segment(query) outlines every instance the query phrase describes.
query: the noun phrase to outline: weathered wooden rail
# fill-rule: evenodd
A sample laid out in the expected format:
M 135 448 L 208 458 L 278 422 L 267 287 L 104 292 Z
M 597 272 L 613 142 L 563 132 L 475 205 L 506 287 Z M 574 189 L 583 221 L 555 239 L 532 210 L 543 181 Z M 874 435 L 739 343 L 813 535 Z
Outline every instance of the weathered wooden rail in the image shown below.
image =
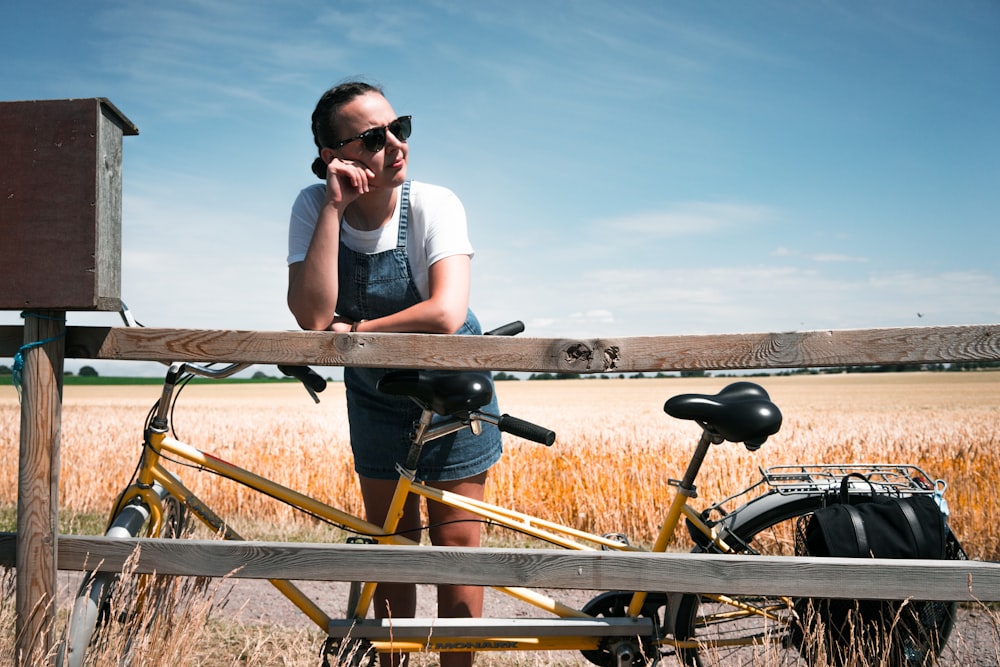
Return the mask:
M 908 599 L 916 594 L 927 600 L 1000 601 L 1000 564 L 975 561 L 934 561 L 715 555 L 711 554 L 574 551 L 547 549 L 461 549 L 444 547 L 282 543 L 187 540 L 116 539 L 68 535 L 59 537 L 59 567 L 65 570 L 122 571 L 127 562 L 137 572 L 171 575 L 330 581 L 371 580 L 406 583 L 536 587 L 562 589 L 673 591 L 712 594 L 752 594 L 857 598 Z M 16 535 L 0 532 L 0 565 L 12 565 Z
M 112 327 L 67 327 L 65 343 L 66 358 L 159 361 L 220 361 L 271 364 L 307 364 L 319 366 L 354 366 L 451 369 L 472 368 L 509 371 L 577 373 L 773 369 L 894 364 L 953 363 L 1000 360 L 1000 325 L 896 328 L 763 333 L 602 338 L 577 340 L 521 337 L 476 337 L 403 334 L 207 330 Z M 11 356 L 23 342 L 22 327 L 0 325 L 0 356 Z

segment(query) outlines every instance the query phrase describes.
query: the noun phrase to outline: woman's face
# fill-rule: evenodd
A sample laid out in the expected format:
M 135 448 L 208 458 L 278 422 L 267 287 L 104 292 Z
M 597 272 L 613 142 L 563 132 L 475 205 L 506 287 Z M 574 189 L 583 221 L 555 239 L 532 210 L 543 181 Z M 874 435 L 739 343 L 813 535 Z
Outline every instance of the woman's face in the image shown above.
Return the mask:
M 335 150 L 330 150 L 329 159 L 336 157 L 346 161 L 354 161 L 365 165 L 376 175 L 373 184 L 378 187 L 396 187 L 405 181 L 408 153 L 408 145 L 390 132 L 386 130 L 386 140 L 384 149 L 374 153 L 364 148 L 363 141 L 353 141 Z M 398 117 L 389 103 L 381 94 L 370 92 L 355 98 L 341 107 L 336 117 L 335 128 L 338 137 L 342 140 L 357 136 L 370 129 L 385 127 Z

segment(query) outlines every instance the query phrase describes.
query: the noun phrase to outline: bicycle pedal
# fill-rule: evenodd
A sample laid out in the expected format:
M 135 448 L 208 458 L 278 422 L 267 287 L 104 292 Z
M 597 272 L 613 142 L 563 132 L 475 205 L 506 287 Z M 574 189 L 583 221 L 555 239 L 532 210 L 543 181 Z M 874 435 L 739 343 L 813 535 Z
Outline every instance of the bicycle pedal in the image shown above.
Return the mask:
M 607 533 L 602 536 L 605 539 L 610 540 L 625 546 L 631 546 L 631 543 L 626 534 L 622 533 Z M 606 545 L 602 545 L 601 548 L 605 551 L 611 551 L 610 547 Z

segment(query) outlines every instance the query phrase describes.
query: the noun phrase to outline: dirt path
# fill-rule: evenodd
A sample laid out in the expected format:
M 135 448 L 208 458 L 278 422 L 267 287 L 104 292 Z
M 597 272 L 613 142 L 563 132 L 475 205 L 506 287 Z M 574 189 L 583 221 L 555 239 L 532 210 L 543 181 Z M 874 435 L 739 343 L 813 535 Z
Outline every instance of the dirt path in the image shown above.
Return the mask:
M 997 625 L 1000 614 L 975 607 L 960 609 L 955 628 L 937 667 L 999 667 L 1000 659 L 1000 629 Z M 242 622 L 280 625 L 288 627 L 308 627 L 311 623 L 267 582 L 248 580 L 234 580 L 219 591 L 226 601 L 220 612 Z M 322 582 L 300 582 L 299 585 L 330 613 L 346 612 L 348 584 Z M 531 607 L 490 589 L 486 590 L 485 615 L 500 618 L 525 617 L 537 614 Z M 435 613 L 435 586 L 418 586 L 418 616 L 434 617 Z M 591 591 L 549 591 L 561 600 L 579 606 L 598 593 Z M 581 657 L 578 662 L 581 666 L 589 664 Z M 568 654 L 562 652 L 560 664 L 567 664 L 561 659 Z
M 244 579 L 225 583 L 220 590 L 220 599 L 225 599 L 224 606 L 221 612 L 241 622 L 283 625 L 287 627 L 309 627 L 312 623 L 268 582 Z M 335 582 L 295 582 L 329 614 L 346 615 L 347 609 L 348 584 Z M 488 616 L 503 618 L 527 617 L 538 614 L 531 606 L 488 588 L 485 597 L 485 609 Z M 434 617 L 436 606 L 436 587 L 432 585 L 419 585 L 417 617 Z M 546 591 L 574 605 L 582 605 L 596 594 L 589 591 Z

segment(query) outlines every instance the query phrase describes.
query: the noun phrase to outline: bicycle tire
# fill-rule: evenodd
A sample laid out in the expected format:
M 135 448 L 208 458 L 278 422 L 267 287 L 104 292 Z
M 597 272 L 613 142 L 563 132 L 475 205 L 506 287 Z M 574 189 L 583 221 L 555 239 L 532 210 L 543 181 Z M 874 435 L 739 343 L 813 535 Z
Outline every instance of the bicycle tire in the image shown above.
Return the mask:
M 758 607 L 766 607 L 774 613 L 777 621 L 768 623 L 759 618 L 752 623 L 744 619 L 720 620 L 711 624 L 701 621 L 720 603 L 703 596 L 684 595 L 678 609 L 678 626 L 704 644 L 702 650 L 682 649 L 677 652 L 685 664 L 700 667 L 739 661 L 755 664 L 761 660 L 770 665 L 808 665 L 817 654 L 814 643 L 810 648 L 803 645 L 802 627 L 796 619 L 802 608 L 791 598 L 755 596 L 731 596 L 735 601 Z M 796 555 L 796 533 L 813 512 L 828 504 L 828 496 L 822 493 L 787 495 L 770 493 L 753 500 L 719 520 L 716 526 L 725 541 L 739 553 L 759 555 Z M 953 602 L 910 601 L 910 605 L 922 625 L 934 627 L 907 641 L 919 643 L 894 664 L 906 667 L 926 664 L 941 652 L 952 630 L 957 604 Z M 948 559 L 965 559 L 957 538 L 948 530 Z M 719 643 L 733 639 L 744 644 L 730 652 Z M 703 541 L 693 552 L 719 552 Z M 817 652 L 830 660 L 829 646 Z M 753 637 L 760 640 L 760 645 L 747 645 Z
M 96 571 L 86 574 L 75 597 L 65 631 L 56 655 L 56 667 L 84 667 L 88 652 L 111 622 L 111 596 L 119 595 L 124 584 L 121 573 Z M 149 508 L 143 503 L 137 500 L 124 506 L 113 519 L 104 536 L 115 538 L 125 538 L 136 537 L 145 531 L 150 517 Z M 163 508 L 160 534 L 151 537 L 178 538 L 185 532 L 187 524 L 186 505 L 170 495 L 156 483 L 153 490 L 159 495 Z M 139 574 L 129 577 L 135 585 Z

